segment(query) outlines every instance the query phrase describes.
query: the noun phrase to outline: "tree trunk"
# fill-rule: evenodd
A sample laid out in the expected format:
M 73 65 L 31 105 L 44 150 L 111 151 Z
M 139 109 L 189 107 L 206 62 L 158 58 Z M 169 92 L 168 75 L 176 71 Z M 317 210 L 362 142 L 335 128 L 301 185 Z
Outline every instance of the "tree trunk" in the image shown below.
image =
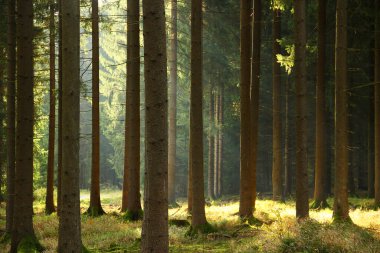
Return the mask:
M 289 95 L 290 91 L 289 84 L 289 78 L 288 76 L 285 85 L 285 134 L 284 155 L 284 171 L 285 169 L 284 176 L 285 180 L 284 185 L 285 183 L 284 190 L 284 199 L 290 195 L 291 195 L 292 191 L 292 180 L 290 152 L 290 143 L 289 122 Z
M 59 89 L 58 96 L 58 149 L 57 147 L 58 153 L 58 159 L 57 180 L 57 214 L 60 215 L 60 211 L 62 202 L 61 186 L 62 164 L 62 125 L 63 127 L 62 120 L 62 96 L 63 92 L 62 71 L 63 53 L 62 40 L 62 0 L 58 0 L 59 16 L 58 14 L 59 21 L 58 34 L 59 32 L 58 51 L 58 86 L 59 84 L 58 91 Z
M 252 72 L 251 81 L 250 110 L 250 124 L 251 134 L 250 144 L 251 148 L 250 152 L 251 156 L 250 162 L 252 191 L 252 202 L 253 210 L 255 210 L 256 194 L 256 180 L 257 162 L 258 146 L 257 148 L 258 140 L 259 110 L 259 100 L 260 96 L 259 92 L 260 88 L 260 62 L 261 40 L 261 14 L 262 10 L 261 5 L 261 0 L 254 0 L 253 9 L 254 7 L 253 19 L 252 34 L 252 53 L 251 74 Z
M 102 208 L 101 204 L 100 195 L 100 147 L 99 104 L 99 19 L 98 0 L 91 0 L 92 12 L 92 158 L 91 177 L 90 200 L 90 205 L 86 213 L 91 216 L 97 216 L 101 215 L 105 213 Z
M 50 0 L 50 18 L 49 22 L 50 36 L 49 40 L 50 46 L 49 51 L 50 49 L 50 93 L 49 124 L 49 129 L 48 152 L 47 180 L 46 201 L 45 210 L 46 214 L 50 214 L 55 212 L 54 199 L 54 172 L 55 138 L 55 4 L 54 0 Z
M 376 1 L 375 10 L 376 15 L 375 34 L 375 88 L 374 99 L 375 111 L 374 109 L 375 117 L 375 123 L 374 127 L 375 131 L 374 135 L 375 137 L 375 144 L 374 142 L 375 148 L 375 205 L 380 206 L 380 13 L 379 15 L 380 9 L 380 5 L 379 1 Z
M 160 0 L 143 0 L 143 11 L 145 66 L 145 85 L 146 121 L 145 125 L 146 141 L 146 161 L 144 203 L 144 217 L 142 231 L 142 253 L 158 252 L 163 253 L 168 252 L 168 193 L 167 189 L 168 171 L 168 132 L 167 75 L 166 41 L 164 1 Z
M 272 175 L 273 200 L 277 201 L 281 200 L 282 196 L 282 161 L 281 146 L 282 148 L 281 139 L 281 130 L 282 132 L 281 122 L 281 67 L 277 60 L 277 54 L 281 54 L 281 47 L 278 41 L 281 37 L 281 11 L 276 8 L 273 12 L 273 78 L 273 97 L 272 95 L 273 103 L 273 152 Z
M 35 239 L 32 216 L 33 214 L 33 135 L 34 113 L 34 101 L 33 88 L 34 84 L 33 55 L 33 5 L 32 1 L 24 0 L 17 0 L 17 30 L 16 34 L 17 42 L 17 86 L 16 95 L 17 99 L 16 118 L 17 122 L 16 127 L 16 144 L 15 189 L 15 198 L 13 226 L 11 248 L 11 253 L 16 252 L 19 244 L 23 239 L 30 237 Z
M 65 50 L 62 56 L 62 122 L 65 122 L 62 126 L 62 163 L 61 186 L 61 202 L 58 245 L 58 252 L 82 252 L 81 233 L 80 202 L 79 181 L 79 156 L 80 92 L 80 81 L 79 64 L 80 60 L 79 43 L 80 25 L 79 0 L 66 0 L 61 2 L 62 18 L 62 46 Z
M 252 217 L 252 183 L 251 185 L 252 175 L 249 164 L 250 154 L 250 80 L 251 76 L 250 69 L 251 45 L 252 38 L 251 37 L 251 20 L 250 16 L 251 14 L 252 0 L 240 0 L 240 31 L 241 35 L 240 42 L 240 114 L 240 123 L 241 127 L 240 134 L 240 191 L 239 214 L 240 218 L 248 218 Z
M 325 188 L 324 184 L 326 183 L 326 115 L 325 106 L 326 102 L 325 89 L 325 68 L 326 36 L 325 38 L 326 30 L 326 0 L 319 0 L 318 5 L 318 48 L 317 71 L 316 96 L 316 124 L 315 147 L 315 175 L 314 198 L 314 203 L 312 204 L 312 208 L 322 208 L 327 207 Z
M 370 87 L 369 96 L 369 110 L 368 131 L 368 137 L 367 135 L 368 141 L 368 158 L 367 156 L 368 162 L 368 177 L 367 181 L 368 185 L 368 197 L 370 198 L 374 198 L 374 155 L 374 108 L 374 88 Z
M 126 163 L 125 165 L 128 170 L 128 179 L 127 188 L 128 186 L 127 208 L 128 216 L 133 220 L 141 219 L 141 213 L 142 211 L 140 197 L 140 55 L 139 32 L 139 0 L 128 0 L 127 17 L 127 70 L 126 116 L 126 140 L 125 147 Z
M 219 100 L 219 108 L 218 112 L 219 116 L 218 129 L 218 143 L 219 141 L 218 148 L 218 171 L 217 176 L 218 174 L 217 181 L 218 181 L 217 188 L 217 193 L 216 195 L 219 199 L 222 195 L 222 175 L 223 155 L 223 116 L 224 118 L 223 109 L 223 99 L 224 87 L 222 86 L 220 87 Z
M 8 58 L 8 64 L 7 75 L 8 79 L 7 86 L 7 154 L 8 165 L 7 170 L 7 196 L 6 219 L 6 232 L 11 233 L 13 228 L 13 224 L 15 191 L 15 114 L 16 116 L 15 109 L 16 75 L 16 29 L 15 12 L 16 4 L 14 0 L 8 0 L 8 46 L 7 50 Z
M 4 66 L 1 62 L 0 67 L 0 119 L 0 203 L 4 201 L 3 188 L 5 188 L 4 185 L 3 174 L 4 176 L 4 170 L 3 172 L 5 161 L 5 156 L 4 154 L 6 149 L 5 148 L 6 146 L 4 142 L 4 136 L 5 136 L 4 132 L 5 104 L 4 98 L 5 94 L 4 67 L 3 69 Z M 4 8 L 3 10 L 2 8 L 0 14 L 6 16 L 5 12 Z M 1 45 L 0 48 L 0 52 L 4 54 L 4 49 Z
M 336 35 L 335 58 L 335 74 L 336 78 L 335 97 L 335 172 L 334 207 L 334 220 L 349 220 L 348 192 L 347 188 L 348 184 L 348 139 L 347 126 L 348 122 L 347 113 L 347 109 L 348 105 L 347 100 L 347 0 L 337 0 L 336 15 Z
M 209 131 L 208 136 L 209 141 L 208 168 L 208 195 L 210 199 L 215 199 L 214 188 L 214 180 L 215 176 L 214 169 L 214 144 L 215 140 L 213 130 L 214 132 L 214 101 L 213 86 L 210 82 L 210 89 L 209 96 L 210 100 L 209 105 Z
M 192 213 L 193 199 L 193 185 L 192 180 L 193 182 L 192 175 L 192 150 L 191 148 L 192 144 L 190 136 L 190 130 L 189 133 L 189 146 L 188 165 L 188 186 L 187 193 L 188 209 L 188 213 L 190 214 Z
M 218 169 L 219 163 L 219 154 L 220 156 L 219 149 L 219 108 L 220 110 L 219 103 L 219 97 L 220 97 L 219 93 L 219 89 L 218 87 L 215 91 L 214 108 L 215 108 L 214 113 L 214 126 L 216 130 L 214 142 L 214 187 L 213 191 L 216 198 L 219 197 L 217 192 L 218 192 L 218 179 L 219 167 Z
M 203 100 L 202 89 L 202 0 L 192 0 L 191 5 L 191 76 L 190 119 L 191 159 L 193 192 L 192 205 L 192 218 L 191 225 L 194 230 L 199 230 L 207 223 L 205 215 L 204 183 L 203 166 L 203 127 L 202 104 Z
M 302 219 L 309 216 L 308 191 L 307 159 L 307 118 L 306 107 L 307 103 L 306 96 L 306 24 L 305 1 L 301 0 L 294 3 L 295 27 L 295 71 L 296 93 L 297 98 L 296 103 L 297 112 L 296 115 L 296 147 L 297 151 L 296 156 L 296 214 L 297 218 Z
M 170 26 L 169 57 L 169 99 L 169 146 L 168 151 L 169 155 L 168 164 L 168 198 L 169 204 L 175 204 L 176 199 L 175 196 L 175 182 L 176 160 L 176 118 L 177 108 L 176 104 L 177 88 L 177 28 L 177 0 L 171 0 L 171 7 Z

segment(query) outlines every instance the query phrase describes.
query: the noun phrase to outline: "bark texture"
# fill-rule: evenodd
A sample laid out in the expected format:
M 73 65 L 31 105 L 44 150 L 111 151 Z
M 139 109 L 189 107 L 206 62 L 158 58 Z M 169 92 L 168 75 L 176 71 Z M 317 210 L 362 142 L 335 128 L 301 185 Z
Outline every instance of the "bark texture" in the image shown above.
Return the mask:
M 209 99 L 210 97 L 209 106 L 209 126 L 208 139 L 209 143 L 208 158 L 208 197 L 211 199 L 215 199 L 214 188 L 214 175 L 215 177 L 214 168 L 214 142 L 215 140 L 213 131 L 215 126 L 214 125 L 214 100 L 213 85 L 210 84 Z
M 57 147 L 58 153 L 58 159 L 57 180 L 57 214 L 60 214 L 61 205 L 62 201 L 61 192 L 61 186 L 62 164 L 62 96 L 63 92 L 62 73 L 62 62 L 63 64 L 62 57 L 63 52 L 62 43 L 62 0 L 58 0 L 59 16 L 58 15 L 59 20 L 58 25 L 59 23 L 58 31 L 59 35 L 58 44 L 58 86 L 59 84 L 58 91 L 59 91 L 58 96 L 58 149 Z
M 375 36 L 375 91 L 374 95 L 375 113 L 375 123 L 374 127 L 375 131 L 374 135 L 375 137 L 375 144 L 374 142 L 375 148 L 375 204 L 380 206 L 380 12 L 380 5 L 379 1 L 376 1 L 375 5 L 376 12 L 375 10 L 376 15 Z

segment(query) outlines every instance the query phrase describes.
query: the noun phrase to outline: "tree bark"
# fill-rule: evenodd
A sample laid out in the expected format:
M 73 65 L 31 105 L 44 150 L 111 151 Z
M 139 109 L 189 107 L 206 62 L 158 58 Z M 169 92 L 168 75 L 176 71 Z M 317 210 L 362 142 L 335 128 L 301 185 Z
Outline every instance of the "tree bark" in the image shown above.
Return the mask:
M 155 252 L 163 253 L 168 252 L 168 193 L 167 189 L 168 171 L 168 110 L 167 97 L 168 93 L 167 84 L 167 71 L 166 42 L 164 0 L 143 0 L 144 39 L 145 85 L 146 121 L 145 129 L 146 137 L 146 161 L 144 203 L 144 216 L 142 232 L 142 253 Z
M 192 180 L 193 182 L 192 175 L 192 150 L 191 148 L 192 144 L 190 136 L 189 138 L 189 146 L 188 165 L 188 184 L 187 195 L 188 209 L 188 213 L 190 214 L 192 213 L 193 197 L 193 185 Z M 189 137 L 190 135 L 190 130 L 189 132 Z
M 215 199 L 214 188 L 214 179 L 215 175 L 214 170 L 214 144 L 215 140 L 213 131 L 215 126 L 214 121 L 214 99 L 213 86 L 210 82 L 210 87 L 209 96 L 210 100 L 209 105 L 209 131 L 208 135 L 209 147 L 208 153 L 209 151 L 208 158 L 208 195 L 210 199 Z
M 65 122 L 62 126 L 62 163 L 61 186 L 61 203 L 58 242 L 58 252 L 81 252 L 82 248 L 81 235 L 80 201 L 79 182 L 79 151 L 80 95 L 80 75 L 79 71 L 80 53 L 79 51 L 80 47 L 79 39 L 80 29 L 80 23 L 79 0 L 66 0 L 61 2 L 62 18 L 62 47 L 65 51 L 62 55 L 62 122 Z
M 327 207 L 325 188 L 326 178 L 326 113 L 325 106 L 326 108 L 325 83 L 325 68 L 326 36 L 325 38 L 326 30 L 326 0 L 319 0 L 318 5 L 318 48 L 317 71 L 316 96 L 316 124 L 315 147 L 315 175 L 314 198 L 313 208 L 322 208 Z
M 7 50 L 8 58 L 8 62 L 7 77 L 8 77 L 7 88 L 7 156 L 8 163 L 7 170 L 7 196 L 6 219 L 6 232 L 11 234 L 13 227 L 14 206 L 15 192 L 15 115 L 16 117 L 15 108 L 16 77 L 16 29 L 15 12 L 16 4 L 14 0 L 9 0 L 8 3 L 8 46 Z
M 380 5 L 379 1 L 376 1 L 375 10 L 376 15 L 375 36 L 375 91 L 374 95 L 375 113 L 375 123 L 374 127 L 375 131 L 374 135 L 375 137 L 375 196 L 375 204 L 380 206 L 380 13 L 379 15 L 380 9 Z
M 127 78 L 126 111 L 126 141 L 125 145 L 126 159 L 125 169 L 128 169 L 128 179 L 127 188 L 128 186 L 127 208 L 128 216 L 133 220 L 141 219 L 141 210 L 142 212 L 140 197 L 140 67 L 139 20 L 139 0 L 128 0 L 127 16 Z
M 251 132 L 250 147 L 251 145 L 250 153 L 251 157 L 250 161 L 252 192 L 252 202 L 253 210 L 255 210 L 256 194 L 256 173 L 257 169 L 258 139 L 259 112 L 260 84 L 260 64 L 261 54 L 260 56 L 261 48 L 261 15 L 262 10 L 261 5 L 261 0 L 254 0 L 253 8 L 254 8 L 253 18 L 252 33 L 252 56 L 251 71 L 252 75 L 251 78 L 250 113 L 250 126 Z
M 214 147 L 214 169 L 213 167 L 214 173 L 214 187 L 213 191 L 216 198 L 218 197 L 218 184 L 219 162 L 219 154 L 220 156 L 219 149 L 219 115 L 220 105 L 219 107 L 220 98 L 219 100 L 220 95 L 219 88 L 216 88 L 215 92 L 214 107 L 215 108 L 214 113 L 214 124 L 216 132 L 215 134 Z
M 45 212 L 48 214 L 55 212 L 54 199 L 54 172 L 55 138 L 55 0 L 50 0 L 50 8 L 49 27 L 50 33 L 49 37 L 50 65 L 50 94 L 49 101 L 50 99 L 49 118 L 49 129 L 48 152 L 47 180 L 46 200 L 45 207 Z
M 219 99 L 219 108 L 218 112 L 219 116 L 218 125 L 218 143 L 219 141 L 218 148 L 218 165 L 217 182 L 218 180 L 216 196 L 219 198 L 222 196 L 222 175 L 223 155 L 223 120 L 224 116 L 223 111 L 223 101 L 224 89 L 223 84 L 220 88 Z
M 281 73 L 281 67 L 277 60 L 277 54 L 281 54 L 281 47 L 278 41 L 281 37 L 281 11 L 276 8 L 273 12 L 273 54 L 272 58 L 273 62 L 273 93 L 272 97 L 273 105 L 273 151 L 272 174 L 273 200 L 277 201 L 281 200 L 282 196 L 282 170 L 281 133 L 282 129 L 281 124 Z
M 240 123 L 241 127 L 240 134 L 240 190 L 239 213 L 240 218 L 248 218 L 252 217 L 252 185 L 251 183 L 252 175 L 249 164 L 250 154 L 250 80 L 251 76 L 250 69 L 251 45 L 252 40 L 251 35 L 251 20 L 250 16 L 251 14 L 252 0 L 240 0 L 240 56 Z
M 307 103 L 306 96 L 306 24 L 305 1 L 301 0 L 294 3 L 295 29 L 295 71 L 296 93 L 297 98 L 296 103 L 297 112 L 296 117 L 296 130 L 297 134 L 296 139 L 296 150 L 297 148 L 296 157 L 296 216 L 300 219 L 307 218 L 309 215 L 308 192 L 307 157 L 307 122 L 306 107 Z
M 34 113 L 34 100 L 33 88 L 34 84 L 33 55 L 33 5 L 32 1 L 24 0 L 17 0 L 17 30 L 16 34 L 17 46 L 17 86 L 16 95 L 17 99 L 16 118 L 17 122 L 16 127 L 16 154 L 15 177 L 15 199 L 12 237 L 11 248 L 11 253 L 16 252 L 19 244 L 24 238 L 30 237 L 35 239 L 32 216 L 33 214 L 33 135 Z
M 284 198 L 288 197 L 292 192 L 292 177 L 290 153 L 290 143 L 289 122 L 289 95 L 290 91 L 289 84 L 289 78 L 288 76 L 285 85 L 285 133 L 284 154 L 284 171 L 285 169 L 284 175 L 285 179 L 284 192 Z
M 177 28 L 177 0 L 171 0 L 171 9 L 170 24 L 169 57 L 169 100 L 169 141 L 168 139 L 169 145 L 168 150 L 169 154 L 168 165 L 168 198 L 169 204 L 175 204 L 176 199 L 175 196 L 175 186 L 176 156 L 176 118 L 177 108 L 176 104 L 177 88 Z
M 191 161 L 192 173 L 192 186 L 193 190 L 192 207 L 192 218 L 191 225 L 194 230 L 200 229 L 207 223 L 205 213 L 204 185 L 203 164 L 203 121 L 202 104 L 203 100 L 202 89 L 202 0 L 192 0 L 191 5 L 191 75 L 190 116 Z
M 334 210 L 333 215 L 335 220 L 349 220 L 348 191 L 347 189 L 348 185 L 348 138 L 347 127 L 348 123 L 347 110 L 348 105 L 347 100 L 347 0 L 337 0 L 336 15 L 336 34 L 335 57 L 335 74 L 336 78 L 335 97 L 335 169 Z
M 374 176 L 374 108 L 375 110 L 374 101 L 374 88 L 370 87 L 369 96 L 369 110 L 368 131 L 368 137 L 367 135 L 368 141 L 368 152 L 367 156 L 368 162 L 368 175 L 367 179 L 368 183 L 368 197 L 370 198 L 374 198 L 374 181 L 375 183 Z
M 62 120 L 62 101 L 63 97 L 62 96 L 63 92 L 62 71 L 63 48 L 62 45 L 62 0 L 58 0 L 59 16 L 58 15 L 59 20 L 59 24 L 58 31 L 59 35 L 58 46 L 58 86 L 59 84 L 58 91 L 59 89 L 58 96 L 58 149 L 57 147 L 58 153 L 58 159 L 57 180 L 57 214 L 60 215 L 61 204 L 62 202 L 61 186 L 62 164 L 62 125 L 63 127 Z

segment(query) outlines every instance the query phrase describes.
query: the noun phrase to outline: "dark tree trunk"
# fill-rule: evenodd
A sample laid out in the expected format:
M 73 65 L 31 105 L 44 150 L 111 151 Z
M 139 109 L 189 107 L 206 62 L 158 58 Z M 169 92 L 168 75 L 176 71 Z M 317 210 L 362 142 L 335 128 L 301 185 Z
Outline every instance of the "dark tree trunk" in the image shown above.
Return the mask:
M 17 0 L 17 30 L 16 34 L 17 42 L 17 85 L 16 96 L 17 100 L 16 117 L 17 122 L 16 127 L 16 144 L 15 189 L 15 199 L 11 251 L 16 253 L 19 243 L 26 238 L 35 238 L 32 215 L 33 215 L 33 135 L 34 113 L 34 101 L 33 88 L 34 84 L 33 55 L 33 5 L 32 1 L 24 0 Z
M 296 157 L 296 216 L 300 219 L 306 218 L 309 216 L 308 189 L 307 158 L 307 113 L 306 104 L 307 106 L 306 92 L 306 19 L 305 0 L 304 0 L 294 2 L 295 30 L 295 71 L 296 93 L 297 98 L 296 103 L 297 112 L 296 115 L 296 150 L 297 148 Z
M 347 109 L 348 105 L 347 96 L 347 0 L 337 0 L 336 15 L 336 34 L 335 57 L 335 77 L 336 79 L 335 96 L 335 164 L 334 215 L 334 220 L 349 220 L 348 192 L 347 188 L 348 182 L 348 135 L 347 130 L 348 120 Z
M 15 103 L 16 81 L 16 33 L 15 8 L 16 8 L 14 0 L 8 0 L 8 47 L 7 51 L 8 57 L 8 64 L 7 75 L 8 79 L 7 86 L 7 154 L 8 165 L 7 170 L 7 196 L 6 219 L 6 232 L 11 234 L 13 227 L 14 206 L 15 182 L 15 114 Z
M 258 144 L 259 108 L 259 100 L 260 96 L 259 92 L 260 88 L 260 69 L 261 35 L 261 17 L 262 15 L 261 0 L 254 0 L 253 8 L 254 8 L 253 18 L 252 35 L 252 55 L 251 72 L 252 74 L 251 78 L 250 113 L 250 127 L 251 131 L 250 146 L 250 154 L 251 156 L 250 161 L 252 192 L 252 202 L 253 210 L 255 210 L 256 194 L 256 178 L 257 164 Z
M 318 5 L 318 48 L 317 71 L 316 96 L 316 124 L 315 147 L 315 175 L 314 198 L 314 203 L 312 204 L 312 208 L 322 208 L 327 207 L 325 188 L 326 178 L 326 155 L 327 151 L 326 146 L 326 113 L 325 106 L 326 108 L 325 83 L 325 68 L 326 36 L 325 38 L 326 30 L 326 0 L 319 0 Z
M 193 197 L 193 185 L 192 180 L 193 182 L 192 175 L 192 152 L 191 148 L 192 144 L 190 136 L 189 138 L 189 146 L 188 165 L 188 184 L 187 195 L 188 209 L 188 213 L 190 214 L 192 213 Z M 189 137 L 190 135 L 190 130 L 189 132 Z
M 251 20 L 250 16 L 251 14 L 252 0 L 240 0 L 240 31 L 241 35 L 240 42 L 240 109 L 241 107 L 240 116 L 240 123 L 241 127 L 240 134 L 240 191 L 239 214 L 241 218 L 251 218 L 253 210 L 252 207 L 252 175 L 249 164 L 250 156 L 250 80 L 251 76 L 250 71 L 251 43 L 252 39 L 251 36 Z
M 202 89 L 202 0 L 192 0 L 191 5 L 191 74 L 190 123 L 191 157 L 192 179 L 193 196 L 192 201 L 192 218 L 191 225 L 194 230 L 200 229 L 207 223 L 205 213 L 204 183 L 203 166 L 203 125 L 202 106 L 203 102 Z
M 214 142 L 214 169 L 213 167 L 214 173 L 214 187 L 213 191 L 216 198 L 218 198 L 218 186 L 219 180 L 218 182 L 219 164 L 219 154 L 220 156 L 219 149 L 219 112 L 220 108 L 219 104 L 220 100 L 219 99 L 220 95 L 219 92 L 219 88 L 216 88 L 215 92 L 214 107 L 215 108 L 214 113 L 214 126 L 216 130 Z
M 374 137 L 375 153 L 374 158 L 375 156 L 375 205 L 380 206 L 380 12 L 380 5 L 379 1 L 376 1 L 375 6 L 376 19 L 375 28 L 375 85 L 374 98 L 374 102 L 375 110 L 374 108 L 375 120 L 374 128 L 375 130 Z
M 79 151 L 80 107 L 80 75 L 79 70 L 80 54 L 79 50 L 80 46 L 79 36 L 80 32 L 80 23 L 79 0 L 65 0 L 61 1 L 62 19 L 62 48 L 65 49 L 62 58 L 62 122 L 65 122 L 62 126 L 62 162 L 61 185 L 61 203 L 58 242 L 58 252 L 81 252 L 82 248 L 81 237 L 80 196 L 79 187 Z
M 284 155 L 284 171 L 285 169 L 284 176 L 285 180 L 284 185 L 284 199 L 290 195 L 291 195 L 292 191 L 292 175 L 290 153 L 290 141 L 289 120 L 290 116 L 289 115 L 289 95 L 290 91 L 289 84 L 289 76 L 285 84 L 285 134 Z
M 145 131 L 146 159 L 144 203 L 144 216 L 142 232 L 142 253 L 158 252 L 163 253 L 168 252 L 168 193 L 167 189 L 168 171 L 168 132 L 167 75 L 166 41 L 164 1 L 160 0 L 143 0 L 144 47 L 145 77 L 145 106 L 146 116 Z
M 209 96 L 210 100 L 209 105 L 209 131 L 208 135 L 209 147 L 208 153 L 209 151 L 208 158 L 208 195 L 210 199 L 215 199 L 214 188 L 214 180 L 215 176 L 214 169 L 214 144 L 215 140 L 213 130 L 214 132 L 214 106 L 215 108 L 214 99 L 213 86 L 210 82 L 210 87 Z
M 281 97 L 281 67 L 277 60 L 277 54 L 281 54 L 281 47 L 278 41 L 281 37 L 281 11 L 277 9 L 273 11 L 273 65 L 273 93 L 272 97 L 273 103 L 273 151 L 272 174 L 273 200 L 277 201 L 281 200 L 282 196 L 282 157 L 281 146 L 282 148 L 281 139 Z
M 45 211 L 48 214 L 55 212 L 54 199 L 54 172 L 55 138 L 55 4 L 54 0 L 50 0 L 50 18 L 49 22 L 50 36 L 49 40 L 50 46 L 49 51 L 50 49 L 50 94 L 49 101 L 50 99 L 49 118 L 49 129 L 48 152 L 47 180 L 46 200 Z
M 367 135 L 368 141 L 368 158 L 367 156 L 368 162 L 368 197 L 370 198 L 374 198 L 374 155 L 374 107 L 374 90 L 371 86 L 370 88 L 369 97 L 369 110 L 368 131 L 368 137 Z
M 219 108 L 218 113 L 219 117 L 218 124 L 218 143 L 219 141 L 218 148 L 218 167 L 217 179 L 218 183 L 217 184 L 217 190 L 216 195 L 219 199 L 222 195 L 222 175 L 223 155 L 223 120 L 224 116 L 223 111 L 223 104 L 224 86 L 220 87 L 219 102 Z
M 61 205 L 62 201 L 61 192 L 61 186 L 62 164 L 62 109 L 62 96 L 63 92 L 62 71 L 63 54 L 62 41 L 62 0 L 58 0 L 59 16 L 58 15 L 59 20 L 59 24 L 58 31 L 59 35 L 58 48 L 58 86 L 59 84 L 58 91 L 58 129 L 58 158 L 57 181 L 57 214 L 60 214 Z

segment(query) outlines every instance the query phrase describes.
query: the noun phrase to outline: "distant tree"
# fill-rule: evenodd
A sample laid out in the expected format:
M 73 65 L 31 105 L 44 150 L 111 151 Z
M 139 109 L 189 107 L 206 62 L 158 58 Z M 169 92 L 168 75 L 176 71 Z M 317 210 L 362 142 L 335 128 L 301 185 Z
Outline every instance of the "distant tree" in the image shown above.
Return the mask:
M 143 0 L 143 20 L 145 76 L 145 109 L 146 113 L 145 130 L 146 165 L 144 190 L 144 215 L 142 231 L 142 253 L 155 252 L 165 253 L 169 251 L 168 220 L 168 193 L 167 189 L 168 171 L 168 119 L 167 115 L 168 106 L 167 101 L 168 97 L 167 74 L 166 42 L 165 19 L 165 6 L 163 0 Z
M 326 0 L 318 0 L 318 48 L 317 71 L 316 96 L 316 114 L 315 157 L 315 175 L 314 198 L 314 202 L 311 207 L 314 208 L 324 208 L 328 206 L 326 199 L 327 198 L 325 190 L 326 178 L 326 157 L 327 153 L 326 144 L 326 112 L 325 107 L 326 107 L 325 84 L 325 75 L 326 31 Z
M 336 80 L 335 87 L 335 176 L 334 203 L 334 210 L 333 215 L 335 220 L 349 220 L 348 189 L 347 191 L 348 179 L 348 135 L 347 131 L 348 119 L 347 109 L 348 105 L 347 100 L 347 0 L 337 0 L 336 13 L 336 31 L 335 54 L 335 76 Z
M 92 12 L 92 156 L 90 201 L 90 205 L 86 213 L 92 216 L 97 216 L 101 215 L 105 213 L 101 206 L 100 193 L 100 137 L 99 98 L 99 17 L 98 0 L 91 0 Z
M 168 97 L 169 105 L 169 146 L 168 153 L 169 151 L 168 170 L 168 198 L 169 204 L 174 204 L 176 200 L 175 191 L 176 152 L 176 125 L 177 116 L 176 118 L 177 110 L 176 102 L 177 94 L 177 49 L 178 45 L 177 32 L 177 0 L 171 0 L 171 8 L 169 40 L 169 53 L 168 57 L 169 71 L 169 99 Z
M 8 61 L 7 78 L 8 78 L 7 85 L 7 155 L 8 164 L 7 169 L 7 196 L 6 219 L 6 229 L 7 233 L 11 233 L 13 226 L 14 209 L 15 191 L 15 120 L 16 112 L 15 114 L 16 80 L 16 16 L 15 12 L 16 8 L 16 2 L 13 0 L 8 0 L 8 34 L 7 39 L 8 43 L 7 54 Z
M 50 102 L 49 115 L 49 130 L 48 153 L 47 179 L 45 211 L 48 214 L 55 212 L 54 199 L 54 166 L 55 144 L 55 99 L 56 101 L 55 94 L 55 37 L 55 5 L 56 5 L 54 0 L 49 0 L 49 9 L 50 13 L 49 20 L 49 50 L 50 56 L 49 60 L 50 72 L 50 77 L 49 98 Z
M 33 91 L 34 83 L 33 54 L 33 5 L 32 1 L 24 0 L 19 0 L 17 3 L 17 27 L 16 31 L 17 47 L 17 83 L 16 96 L 17 100 L 16 117 L 17 122 L 16 127 L 16 153 L 15 176 L 15 199 L 11 247 L 11 252 L 15 253 L 20 243 L 25 239 L 30 238 L 36 241 L 33 226 L 33 137 L 34 113 L 34 95 Z
M 273 54 L 272 58 L 273 62 L 273 93 L 272 97 L 273 105 L 273 151 L 272 174 L 273 200 L 281 200 L 282 196 L 282 154 L 281 150 L 282 146 L 281 141 L 281 130 L 282 132 L 281 123 L 281 67 L 277 60 L 277 54 L 281 54 L 281 47 L 279 41 L 281 38 L 281 11 L 278 9 L 273 9 L 273 24 L 272 28 L 273 34 Z
M 127 176 L 126 185 L 122 186 L 127 188 L 127 203 L 123 202 L 123 206 L 122 211 L 128 211 L 128 217 L 133 220 L 141 219 L 141 212 L 142 212 L 140 196 L 140 57 L 139 16 L 139 0 L 128 0 L 127 3 L 127 80 L 126 103 L 125 141 L 125 158 L 124 171 L 127 171 L 125 176 Z
M 62 162 L 61 187 L 61 202 L 58 241 L 58 252 L 81 252 L 82 248 L 81 235 L 80 201 L 79 182 L 79 147 L 80 95 L 79 50 L 80 46 L 79 42 L 80 26 L 79 0 L 65 0 L 61 1 L 62 21 L 62 47 L 64 50 L 62 56 L 62 122 L 65 122 L 62 126 Z
M 215 140 L 213 131 L 214 125 L 214 106 L 215 108 L 213 86 L 210 82 L 209 87 L 209 123 L 208 140 L 209 144 L 208 157 L 208 197 L 211 199 L 215 199 L 214 188 L 214 176 L 215 178 L 214 169 L 214 144 Z
M 375 128 L 374 126 L 375 132 L 374 134 L 375 138 L 375 204 L 380 207 L 380 5 L 379 1 L 375 1 L 375 12 L 376 14 L 375 33 L 375 89 L 374 97 L 375 103 L 375 112 L 374 110 L 375 118 Z
M 252 0 L 240 0 L 240 31 L 241 35 L 240 42 L 240 122 L 241 126 L 240 139 L 240 191 L 239 214 L 240 218 L 251 218 L 253 213 L 252 204 L 252 175 L 249 164 L 250 158 L 250 80 L 251 76 L 250 71 L 251 43 L 251 14 Z
M 297 112 L 296 119 L 296 146 L 297 150 L 296 155 L 296 214 L 297 218 L 302 219 L 309 216 L 308 189 L 307 160 L 307 123 L 306 106 L 307 102 L 306 97 L 306 18 L 305 1 L 304 0 L 294 1 L 295 32 L 295 60 L 294 65 L 295 71 L 296 93 L 297 98 L 296 103 Z

